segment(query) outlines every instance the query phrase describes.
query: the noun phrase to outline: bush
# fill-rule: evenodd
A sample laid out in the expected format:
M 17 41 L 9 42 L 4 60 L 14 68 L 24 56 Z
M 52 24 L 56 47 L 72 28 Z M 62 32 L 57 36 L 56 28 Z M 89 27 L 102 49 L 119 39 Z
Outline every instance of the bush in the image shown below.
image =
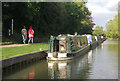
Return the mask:
M 2 45 L 9 45 L 14 43 L 12 42 L 4 42 L 0 43 Z

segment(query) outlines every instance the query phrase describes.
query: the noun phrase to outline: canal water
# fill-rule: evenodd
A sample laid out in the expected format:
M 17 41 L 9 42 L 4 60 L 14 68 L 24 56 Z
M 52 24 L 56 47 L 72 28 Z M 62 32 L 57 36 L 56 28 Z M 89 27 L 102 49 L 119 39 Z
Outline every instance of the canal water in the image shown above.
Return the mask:
M 103 43 L 97 47 L 95 49 L 91 50 L 87 53 L 82 56 L 76 58 L 72 60 L 64 61 L 51 61 L 43 60 L 26 65 L 5 73 L 3 73 L 3 79 L 118 79 L 118 41 L 116 40 L 109 40 L 111 39 L 107 40 Z

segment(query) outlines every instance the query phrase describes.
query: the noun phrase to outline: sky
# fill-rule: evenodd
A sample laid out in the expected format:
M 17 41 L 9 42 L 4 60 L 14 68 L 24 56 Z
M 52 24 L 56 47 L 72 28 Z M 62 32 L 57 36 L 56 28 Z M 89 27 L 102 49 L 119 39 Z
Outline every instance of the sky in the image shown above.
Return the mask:
M 109 21 L 111 19 L 113 19 L 115 15 L 117 15 L 118 12 L 116 8 L 118 8 L 118 3 L 120 0 L 88 0 L 88 3 L 86 5 L 88 8 L 92 13 L 93 21 L 96 25 L 94 27 L 98 26 L 102 26 L 104 31 L 105 29 L 106 31 L 106 27 L 105 26 L 108 20 Z

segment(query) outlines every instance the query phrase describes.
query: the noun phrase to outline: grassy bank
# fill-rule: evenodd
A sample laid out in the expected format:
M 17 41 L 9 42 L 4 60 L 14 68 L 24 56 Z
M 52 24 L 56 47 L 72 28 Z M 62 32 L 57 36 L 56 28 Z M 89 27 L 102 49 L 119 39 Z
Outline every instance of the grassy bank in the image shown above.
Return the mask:
M 48 44 L 46 43 L 40 43 L 38 44 L 32 44 L 24 46 L 10 47 L 8 47 L 2 48 L 2 59 L 6 58 L 20 55 L 25 54 L 36 52 L 44 50 L 48 50 Z

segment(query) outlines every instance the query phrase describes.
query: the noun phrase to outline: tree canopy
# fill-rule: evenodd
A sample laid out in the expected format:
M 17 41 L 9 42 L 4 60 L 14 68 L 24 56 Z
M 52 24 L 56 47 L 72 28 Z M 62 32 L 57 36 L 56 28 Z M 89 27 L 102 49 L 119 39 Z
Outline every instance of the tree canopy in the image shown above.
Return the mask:
M 74 32 L 78 32 L 78 34 L 91 34 L 92 32 L 93 25 L 89 23 L 93 22 L 89 20 L 89 17 L 91 14 L 87 7 L 84 5 L 87 3 L 81 2 L 18 2 L 3 2 L 2 9 L 2 13 L 3 13 L 2 17 L 3 21 L 3 36 L 7 36 L 8 29 L 11 29 L 11 20 L 14 19 L 14 32 L 20 33 L 20 32 L 24 25 L 25 27 L 26 25 L 27 31 L 31 25 L 32 26 L 35 32 L 35 37 L 43 37 L 53 35 L 57 35 L 62 33 L 63 34 L 74 34 Z
M 93 35 L 98 36 L 102 36 L 104 34 L 103 29 L 103 27 L 101 26 L 96 26 L 93 32 L 92 33 Z
M 114 19 L 109 20 L 106 24 L 106 27 L 107 31 L 105 31 L 105 35 L 108 37 L 114 38 L 118 38 L 119 37 L 118 26 L 118 15 L 115 15 Z

